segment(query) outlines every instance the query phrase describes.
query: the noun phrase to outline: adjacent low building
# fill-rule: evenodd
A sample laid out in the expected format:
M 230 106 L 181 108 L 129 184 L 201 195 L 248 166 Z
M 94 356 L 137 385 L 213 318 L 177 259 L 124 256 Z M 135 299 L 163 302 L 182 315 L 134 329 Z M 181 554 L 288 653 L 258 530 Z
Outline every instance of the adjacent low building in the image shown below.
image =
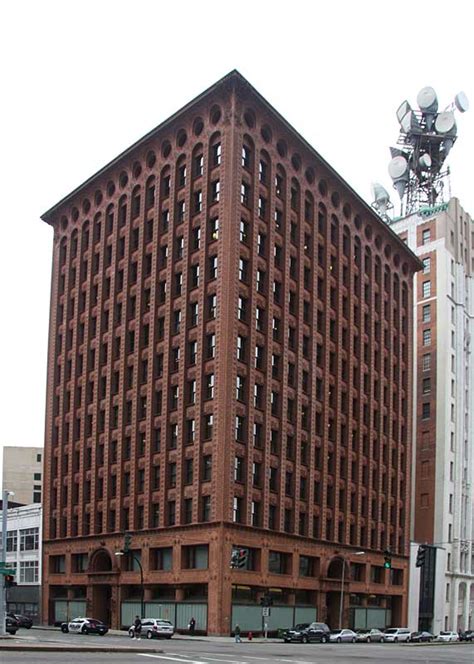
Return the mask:
M 15 570 L 15 580 L 18 585 L 6 589 L 6 599 L 7 611 L 23 614 L 31 617 L 35 623 L 40 623 L 41 597 L 41 563 L 42 541 L 42 509 L 40 505 L 32 504 L 8 509 L 6 551 L 6 563 Z

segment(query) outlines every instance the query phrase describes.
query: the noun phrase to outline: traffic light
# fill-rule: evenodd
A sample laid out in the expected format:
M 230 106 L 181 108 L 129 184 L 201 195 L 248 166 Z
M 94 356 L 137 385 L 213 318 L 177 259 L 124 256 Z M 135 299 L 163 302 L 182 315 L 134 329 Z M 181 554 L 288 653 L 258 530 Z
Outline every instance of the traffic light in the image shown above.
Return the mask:
M 388 548 L 384 552 L 384 568 L 387 569 L 391 569 L 392 565 L 391 552 Z
M 231 556 L 230 568 L 241 569 L 246 567 L 248 559 L 248 549 L 233 549 Z
M 273 599 L 271 595 L 268 591 L 265 591 L 264 595 L 260 598 L 260 605 L 263 607 L 268 607 L 273 606 Z
M 421 567 L 425 565 L 426 551 L 427 547 L 421 544 L 418 548 L 416 562 L 416 567 Z
M 17 586 L 17 581 L 16 583 L 14 575 L 5 575 L 5 579 L 4 586 L 6 588 Z
M 232 549 L 230 564 L 230 568 L 235 569 L 233 568 L 238 568 L 239 554 L 239 550 L 234 549 L 233 551 Z
M 125 533 L 124 536 L 123 552 L 126 553 L 130 552 L 132 536 L 130 533 Z

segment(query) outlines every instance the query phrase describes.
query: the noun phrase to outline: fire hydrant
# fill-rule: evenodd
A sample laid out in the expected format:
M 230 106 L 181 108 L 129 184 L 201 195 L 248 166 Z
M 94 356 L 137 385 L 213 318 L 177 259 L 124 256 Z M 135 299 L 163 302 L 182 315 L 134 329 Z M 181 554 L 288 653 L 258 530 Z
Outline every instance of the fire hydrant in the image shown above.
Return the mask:
M 251 641 L 252 641 L 253 637 L 253 634 L 250 630 L 248 633 L 248 640 Z

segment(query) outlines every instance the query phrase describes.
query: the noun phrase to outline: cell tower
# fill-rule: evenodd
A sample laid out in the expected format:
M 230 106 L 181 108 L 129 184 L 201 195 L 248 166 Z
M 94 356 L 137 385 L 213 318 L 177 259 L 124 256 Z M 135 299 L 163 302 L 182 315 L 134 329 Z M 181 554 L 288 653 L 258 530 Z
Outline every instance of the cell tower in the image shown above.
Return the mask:
M 443 197 L 445 186 L 449 176 L 449 168 L 445 168 L 445 161 L 457 138 L 455 110 L 464 113 L 469 107 L 467 96 L 462 92 L 458 93 L 453 101 L 444 111 L 438 112 L 438 100 L 435 90 L 431 87 L 425 87 L 418 93 L 417 100 L 419 110 L 413 110 L 408 101 L 402 102 L 396 113 L 400 128 L 400 133 L 397 142 L 397 147 L 390 148 L 392 158 L 389 164 L 388 171 L 400 198 L 400 216 L 408 215 L 425 206 L 432 207 L 444 201 Z M 390 221 L 388 211 L 393 208 L 387 190 L 378 182 L 372 185 L 374 201 L 372 205 L 385 221 Z

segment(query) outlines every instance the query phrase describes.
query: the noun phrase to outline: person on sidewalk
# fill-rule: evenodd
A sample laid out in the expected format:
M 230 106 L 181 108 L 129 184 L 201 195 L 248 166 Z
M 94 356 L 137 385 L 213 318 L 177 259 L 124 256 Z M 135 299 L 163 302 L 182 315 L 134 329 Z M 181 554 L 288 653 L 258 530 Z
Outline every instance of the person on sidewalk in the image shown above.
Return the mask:
M 192 617 L 189 622 L 188 628 L 189 628 L 190 635 L 193 636 L 195 632 L 196 621 L 194 617 Z
M 236 624 L 235 629 L 234 627 L 235 642 L 237 643 L 241 643 L 241 630 L 239 624 Z
M 141 633 L 142 625 L 140 617 L 137 615 L 134 622 L 134 637 L 132 638 L 137 639 L 137 640 L 141 638 Z

